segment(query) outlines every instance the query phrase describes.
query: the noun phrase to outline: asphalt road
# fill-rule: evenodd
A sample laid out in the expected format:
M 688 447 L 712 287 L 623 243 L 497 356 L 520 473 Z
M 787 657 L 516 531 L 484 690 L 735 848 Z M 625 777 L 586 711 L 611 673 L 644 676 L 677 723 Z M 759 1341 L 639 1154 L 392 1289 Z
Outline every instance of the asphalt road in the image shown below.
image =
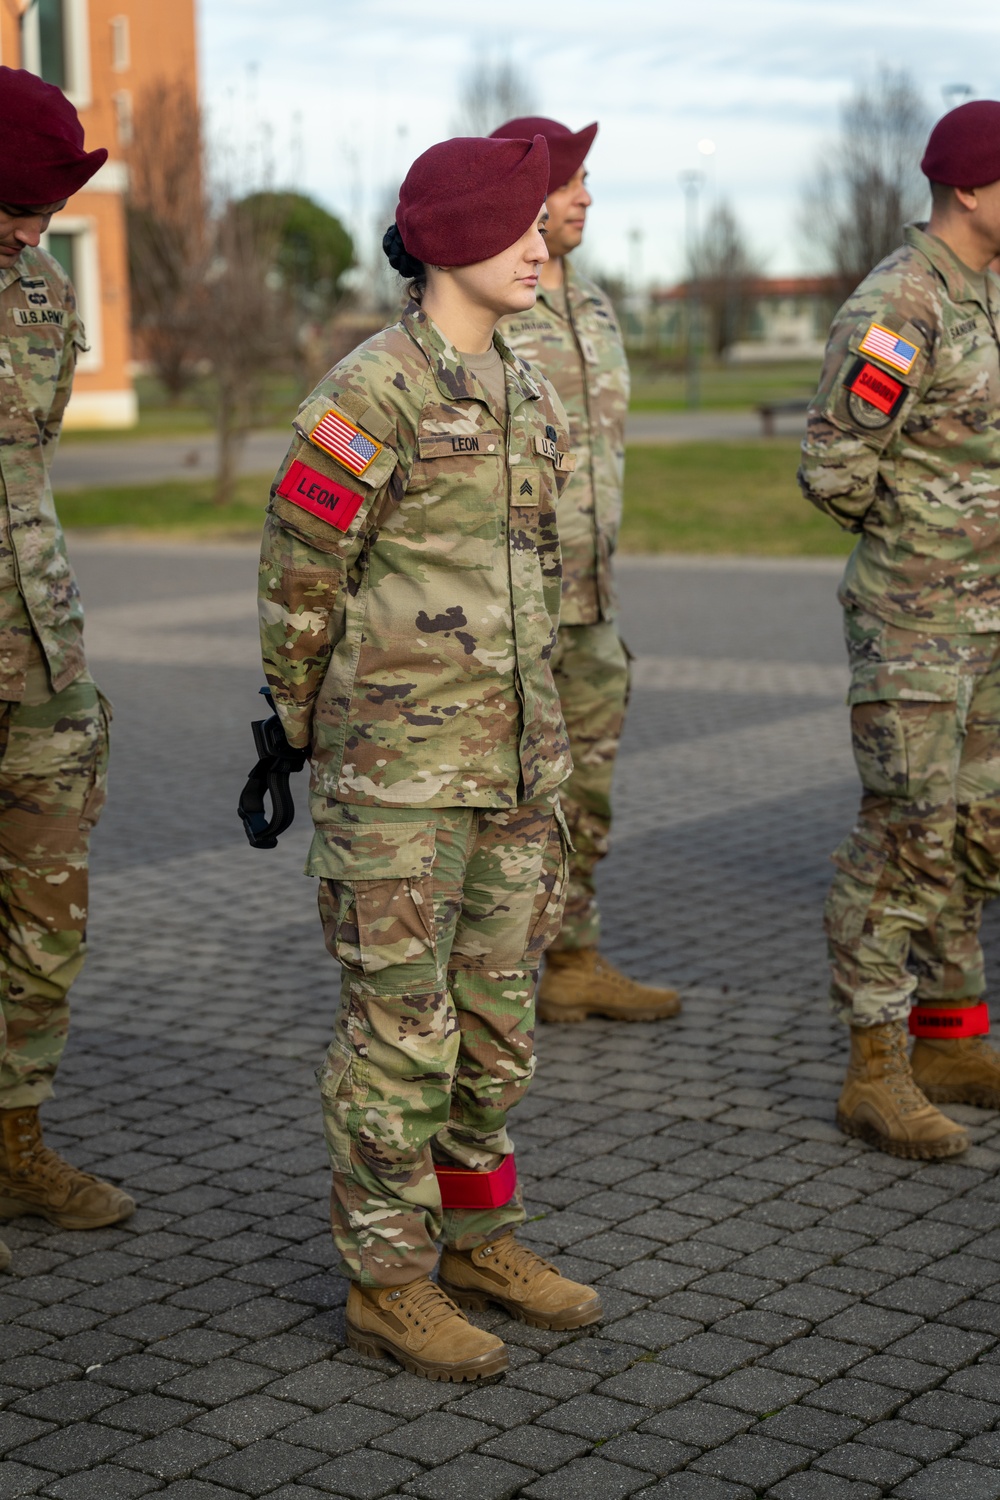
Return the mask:
M 560 1335 L 489 1317 L 512 1347 L 512 1371 L 501 1384 L 476 1392 L 424 1382 L 344 1349 L 343 1299 L 326 1222 L 328 1179 L 313 1073 L 331 1033 L 338 978 L 322 944 L 312 883 L 300 874 L 308 831 L 302 816 L 274 853 L 250 851 L 235 818 L 236 795 L 252 759 L 248 722 L 259 710 L 251 548 L 75 545 L 94 671 L 116 704 L 111 801 L 95 838 L 91 956 L 75 996 L 74 1027 L 47 1129 L 74 1160 L 127 1184 L 141 1208 L 121 1229 L 69 1235 L 30 1218 L 1 1226 L 15 1261 L 0 1285 L 0 1495 L 100 1500 L 155 1494 L 173 1500 L 317 1500 L 415 1496 L 433 1500 L 745 1500 L 996 1499 L 1000 1494 L 1000 1118 L 958 1108 L 976 1143 L 962 1160 L 931 1166 L 884 1157 L 840 1136 L 830 1121 L 844 1063 L 844 1034 L 827 1016 L 820 913 L 831 849 L 851 826 L 856 796 L 847 730 L 834 563 L 623 561 L 624 632 L 636 656 L 635 687 L 617 781 L 615 842 L 601 881 L 608 953 L 639 976 L 681 986 L 684 1015 L 659 1025 L 542 1027 L 537 1082 L 511 1122 L 531 1220 L 523 1232 L 572 1274 L 599 1283 L 607 1314 L 602 1328 Z
M 59 446 L 53 464 L 53 481 L 56 492 L 92 486 L 126 486 L 214 476 L 216 468 L 215 438 L 208 435 L 190 437 L 68 441 Z M 627 440 L 630 444 L 661 445 L 687 441 L 735 440 L 761 437 L 761 421 L 754 411 L 714 411 L 633 413 L 628 420 Z M 239 464 L 241 474 L 273 473 L 288 448 L 289 434 L 284 428 L 251 433 L 242 447 Z M 784 416 L 777 419 L 778 434 L 799 435 L 804 429 L 804 417 Z

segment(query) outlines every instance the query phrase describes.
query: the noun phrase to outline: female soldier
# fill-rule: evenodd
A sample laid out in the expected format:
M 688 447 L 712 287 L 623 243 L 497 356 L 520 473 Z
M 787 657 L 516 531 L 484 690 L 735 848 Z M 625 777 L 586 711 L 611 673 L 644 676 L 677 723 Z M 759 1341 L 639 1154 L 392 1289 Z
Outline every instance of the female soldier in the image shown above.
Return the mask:
M 546 251 L 542 235 L 548 166 L 546 142 L 458 139 L 432 147 L 410 167 L 384 248 L 393 266 L 415 281 L 402 321 L 364 343 L 331 371 L 299 410 L 292 447 L 272 488 L 259 578 L 263 655 L 274 701 L 291 744 L 309 749 L 315 833 L 306 870 L 317 877 L 326 944 L 343 966 L 341 1005 L 320 1083 L 333 1176 L 332 1230 L 349 1278 L 347 1339 L 361 1353 L 390 1353 L 414 1373 L 458 1382 L 495 1374 L 508 1364 L 503 1342 L 471 1325 L 455 1304 L 482 1308 L 490 1300 L 536 1326 L 564 1329 L 597 1321 L 602 1309 L 595 1290 L 570 1282 L 512 1237 L 523 1217 L 505 1116 L 531 1079 L 535 980 L 542 952 L 558 927 L 564 895 L 565 841 L 556 790 L 570 769 L 565 730 L 549 664 L 558 617 L 561 570 L 553 501 L 572 464 L 559 398 L 493 332 L 500 316 L 531 307 Z M 444 1238 L 439 1285 L 429 1280 Z

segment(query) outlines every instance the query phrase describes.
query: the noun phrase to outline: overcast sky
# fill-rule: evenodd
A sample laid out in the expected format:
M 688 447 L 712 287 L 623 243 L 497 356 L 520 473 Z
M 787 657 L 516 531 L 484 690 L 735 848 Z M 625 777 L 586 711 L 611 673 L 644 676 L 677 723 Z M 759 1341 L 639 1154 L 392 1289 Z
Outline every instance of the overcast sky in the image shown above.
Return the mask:
M 706 168 L 705 199 L 721 194 L 731 201 L 771 275 L 809 268 L 809 253 L 797 227 L 798 192 L 818 154 L 837 129 L 838 104 L 881 64 L 908 69 L 935 116 L 943 111 L 946 85 L 968 84 L 977 97 L 1000 97 L 1000 8 L 995 0 L 674 0 L 531 0 L 526 4 L 447 3 L 441 0 L 200 0 L 202 93 L 217 131 L 242 139 L 266 131 L 278 178 L 312 194 L 371 242 L 373 221 L 418 152 L 450 134 L 463 76 L 481 53 L 506 54 L 524 74 L 540 110 L 577 129 L 597 117 L 601 128 L 588 162 L 595 201 L 588 232 L 588 253 L 608 270 L 629 271 L 639 229 L 642 278 L 669 282 L 681 272 L 684 220 L 681 171 Z M 699 154 L 702 139 L 716 143 L 714 156 Z

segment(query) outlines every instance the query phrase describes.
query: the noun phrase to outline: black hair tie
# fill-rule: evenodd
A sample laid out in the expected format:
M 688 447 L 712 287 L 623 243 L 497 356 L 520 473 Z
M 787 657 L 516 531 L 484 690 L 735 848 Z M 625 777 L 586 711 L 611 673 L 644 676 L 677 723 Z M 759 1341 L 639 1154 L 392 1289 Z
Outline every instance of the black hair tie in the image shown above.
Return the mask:
M 425 271 L 424 263 L 406 251 L 398 225 L 393 223 L 385 233 L 382 242 L 382 248 L 391 266 L 405 279 L 418 279 L 424 277 Z

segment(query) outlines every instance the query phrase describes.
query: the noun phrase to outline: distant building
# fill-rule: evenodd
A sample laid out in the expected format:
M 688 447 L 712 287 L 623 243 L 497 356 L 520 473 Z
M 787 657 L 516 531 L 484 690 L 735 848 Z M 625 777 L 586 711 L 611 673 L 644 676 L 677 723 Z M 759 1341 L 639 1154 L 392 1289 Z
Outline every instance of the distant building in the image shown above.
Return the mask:
M 134 105 L 146 89 L 159 80 L 181 77 L 197 86 L 194 0 L 16 0 L 19 16 L 7 5 L 0 7 L 0 63 L 25 68 L 62 88 L 79 112 L 86 134 L 86 147 L 107 146 L 110 159 L 54 220 L 44 243 L 74 281 L 91 348 L 79 358 L 73 396 L 67 412 L 67 427 L 107 428 L 132 426 L 137 419 L 137 404 L 131 376 L 128 266 L 123 196 L 128 182 L 125 156 L 132 137 Z
M 725 340 L 724 358 L 730 363 L 822 359 L 831 319 L 843 299 L 841 283 L 835 276 L 813 277 L 759 278 L 727 288 L 712 284 L 699 288 L 701 308 L 701 343 L 710 344 L 712 332 L 709 324 L 716 309 L 733 308 L 733 337 Z M 650 302 L 651 334 L 660 345 L 668 348 L 684 346 L 692 290 L 686 282 L 670 288 L 652 291 Z

